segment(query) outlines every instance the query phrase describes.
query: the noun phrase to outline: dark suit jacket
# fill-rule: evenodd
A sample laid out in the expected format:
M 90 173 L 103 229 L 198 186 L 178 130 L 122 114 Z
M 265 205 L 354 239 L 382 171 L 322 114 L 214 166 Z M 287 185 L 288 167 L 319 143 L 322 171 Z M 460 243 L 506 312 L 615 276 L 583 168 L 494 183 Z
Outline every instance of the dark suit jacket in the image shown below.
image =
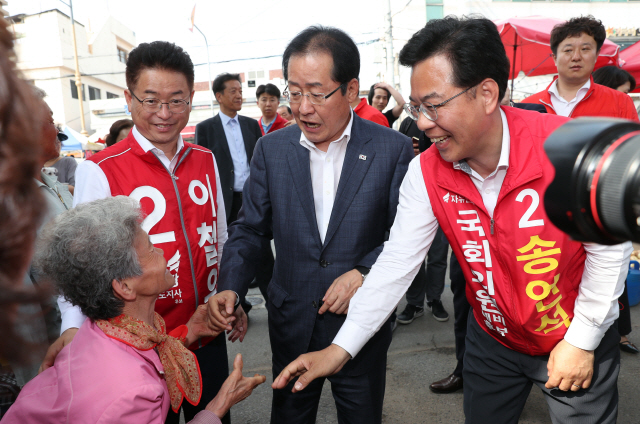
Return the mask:
M 243 298 L 255 273 L 255 259 L 273 236 L 276 249 L 276 258 L 273 276 L 268 289 L 269 301 L 267 305 L 274 372 L 280 370 L 302 353 L 307 352 L 318 311 L 318 304 L 336 278 L 358 265 L 370 268 L 376 260 L 395 217 L 399 194 L 399 188 L 413 155 L 412 145 L 408 138 L 393 130 L 362 119 L 354 114 L 351 137 L 348 143 L 342 171 L 324 243 L 320 237 L 317 225 L 311 179 L 309 151 L 300 144 L 301 131 L 296 124 L 261 137 L 257 144 L 251 164 L 250 176 L 244 188 L 243 207 L 236 222 L 229 227 L 229 238 L 224 247 L 217 290 L 234 290 Z M 364 374 L 377 358 L 385 354 L 391 339 L 390 325 L 385 325 L 344 369 L 350 376 Z M 347 317 L 326 312 L 322 318 L 329 329 L 323 340 L 324 348 L 330 344 Z
M 196 125 L 195 140 L 196 144 L 206 147 L 214 153 L 218 167 L 219 175 L 225 206 L 227 220 L 229 220 L 233 195 L 234 175 L 233 163 L 228 144 L 220 116 L 218 114 L 214 117 L 206 120 Z M 250 163 L 257 140 L 262 136 L 260 126 L 256 120 L 244 116 L 238 115 L 239 121 L 247 155 L 247 163 Z

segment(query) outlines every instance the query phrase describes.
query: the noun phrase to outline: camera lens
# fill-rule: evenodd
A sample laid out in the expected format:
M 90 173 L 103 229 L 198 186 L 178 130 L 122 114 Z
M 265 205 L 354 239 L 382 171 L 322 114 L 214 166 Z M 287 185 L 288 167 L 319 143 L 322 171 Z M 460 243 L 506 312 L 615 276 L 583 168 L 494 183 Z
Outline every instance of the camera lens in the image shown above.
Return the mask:
M 599 118 L 580 118 L 571 121 L 558 128 L 545 142 L 544 148 L 556 171 L 556 176 L 545 192 L 545 209 L 550 219 L 556 226 L 576 240 L 594 242 L 602 244 L 616 244 L 629 240 L 640 241 L 640 125 L 629 121 Z

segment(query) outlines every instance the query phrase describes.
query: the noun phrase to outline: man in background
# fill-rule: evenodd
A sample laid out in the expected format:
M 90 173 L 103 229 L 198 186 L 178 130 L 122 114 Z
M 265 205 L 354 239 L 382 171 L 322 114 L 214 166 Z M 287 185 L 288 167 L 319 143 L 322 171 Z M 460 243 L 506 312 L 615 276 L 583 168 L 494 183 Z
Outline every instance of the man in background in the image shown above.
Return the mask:
M 279 115 L 277 112 L 281 96 L 280 90 L 273 84 L 268 83 L 259 86 L 256 91 L 256 97 L 258 106 L 262 112 L 262 116 L 259 121 L 261 131 L 263 135 L 272 132 L 290 125 L 289 121 Z

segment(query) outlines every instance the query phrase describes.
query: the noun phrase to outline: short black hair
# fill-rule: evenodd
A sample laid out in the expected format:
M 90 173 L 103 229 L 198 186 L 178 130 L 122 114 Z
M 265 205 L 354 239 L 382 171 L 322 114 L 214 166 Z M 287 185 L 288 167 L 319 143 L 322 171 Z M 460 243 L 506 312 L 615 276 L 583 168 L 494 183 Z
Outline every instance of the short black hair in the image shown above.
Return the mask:
M 256 99 L 259 99 L 261 95 L 266 93 L 268 95 L 277 97 L 279 101 L 281 97 L 281 93 L 277 86 L 274 85 L 274 84 L 268 83 L 267 84 L 263 84 L 258 87 L 256 91 Z
M 370 89 L 369 92 L 368 97 L 368 101 L 369 105 L 372 105 L 372 101 L 375 94 L 376 84 L 373 84 Z M 377 87 L 377 89 L 379 89 L 384 90 L 387 94 L 388 98 L 387 96 L 388 101 L 389 101 L 391 97 L 391 93 L 385 88 L 381 87 Z
M 570 19 L 570 20 L 564 23 L 556 25 L 551 32 L 550 37 L 550 46 L 554 55 L 557 55 L 557 51 L 558 47 L 562 41 L 569 37 L 578 37 L 583 33 L 592 37 L 593 37 L 597 45 L 597 51 L 600 51 L 606 37 L 606 31 L 601 21 L 596 19 L 592 15 L 588 15 Z
M 490 20 L 483 17 L 467 16 L 460 18 L 453 16 L 448 16 L 442 19 L 430 20 L 425 27 L 415 33 L 402 49 L 399 55 L 399 62 L 404 66 L 411 67 L 433 56 L 443 54 L 449 61 L 453 71 L 452 83 L 459 88 L 466 88 L 473 87 L 487 78 L 493 79 L 499 87 L 499 99 L 503 98 L 507 88 L 509 73 L 509 60 L 506 55 L 505 49 L 495 24 Z
M 238 82 L 242 83 L 241 79 L 239 74 L 222 73 L 217 76 L 214 80 L 212 86 L 212 90 L 214 94 L 221 93 L 225 90 L 226 86 L 226 82 L 233 80 L 237 80 Z
M 291 114 L 292 114 L 291 108 L 289 106 L 285 105 L 280 105 L 279 108 L 281 107 L 285 107 L 290 115 Z
M 194 84 L 194 66 L 188 54 L 180 47 L 172 43 L 164 41 L 155 41 L 150 43 L 141 43 L 130 52 L 126 64 L 126 80 L 127 86 L 130 90 L 135 88 L 142 70 L 147 69 L 162 69 L 182 73 L 186 78 L 190 90 L 193 90 Z
M 344 96 L 347 90 L 346 84 L 353 79 L 359 77 L 360 65 L 360 57 L 358 49 L 351 37 L 341 30 L 333 27 L 326 27 L 318 25 L 308 27 L 297 35 L 289 44 L 286 48 L 283 57 L 282 65 L 284 78 L 288 81 L 288 66 L 291 57 L 297 55 L 305 55 L 313 53 L 327 53 L 333 58 L 333 67 L 331 75 L 332 80 L 342 85 L 343 84 L 341 91 Z
M 614 89 L 614 90 L 627 82 L 630 82 L 630 91 L 634 90 L 636 86 L 636 79 L 628 72 L 615 66 L 606 66 L 594 71 L 592 75 L 595 83 Z

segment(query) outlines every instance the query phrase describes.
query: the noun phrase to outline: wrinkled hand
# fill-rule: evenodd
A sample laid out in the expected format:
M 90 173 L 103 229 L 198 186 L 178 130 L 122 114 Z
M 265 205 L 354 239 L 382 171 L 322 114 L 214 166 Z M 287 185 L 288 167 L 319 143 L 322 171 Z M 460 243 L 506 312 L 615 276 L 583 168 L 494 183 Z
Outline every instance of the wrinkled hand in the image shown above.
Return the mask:
M 204 304 L 199 306 L 186 324 L 189 330 L 185 343 L 185 346 L 189 346 L 202 337 L 217 337 L 222 331 L 209 325 L 208 316 L 208 305 Z
M 242 374 L 243 362 L 241 354 L 237 354 L 234 361 L 233 367 L 233 371 L 225 381 L 214 399 L 207 405 L 206 409 L 212 412 L 220 418 L 227 414 L 230 408 L 237 403 L 243 400 L 250 395 L 255 387 L 265 382 L 266 377 L 262 375 L 256 374 L 252 377 L 244 377 Z
M 236 294 L 230 290 L 226 290 L 211 297 L 207 303 L 208 321 L 209 327 L 221 331 L 230 331 L 233 329 L 231 323 L 237 318 L 233 316 L 236 300 Z
M 338 345 L 333 344 L 328 347 L 320 351 L 307 353 L 300 356 L 286 367 L 284 369 L 273 382 L 272 389 L 284 389 L 293 378 L 300 376 L 292 389 L 293 393 L 303 390 L 306 387 L 316 378 L 330 376 L 340 371 L 350 358 L 350 354 Z
M 72 341 L 74 337 L 78 330 L 78 328 L 69 328 L 63 332 L 59 338 L 49 347 L 47 351 L 44 359 L 39 369 L 38 373 L 40 373 L 54 365 L 55 359 L 62 349 Z
M 551 389 L 556 387 L 563 391 L 577 391 L 582 388 L 586 389 L 590 386 L 593 374 L 594 355 L 594 351 L 587 351 L 573 346 L 564 340 L 561 340 L 552 351 L 549 358 L 547 366 L 549 379 L 545 385 L 546 388 Z
M 227 331 L 228 336 L 229 334 L 228 340 L 232 342 L 232 343 L 239 339 L 242 343 L 248 329 L 248 318 L 241 305 L 236 310 L 233 315 L 236 318 L 232 325 L 233 329 L 231 332 Z
M 350 301 L 357 289 L 361 287 L 363 283 L 363 279 L 362 275 L 359 271 L 354 269 L 342 275 L 333 281 L 322 300 L 324 302 L 318 313 L 322 314 L 327 311 L 337 314 L 345 314 L 347 313 Z

